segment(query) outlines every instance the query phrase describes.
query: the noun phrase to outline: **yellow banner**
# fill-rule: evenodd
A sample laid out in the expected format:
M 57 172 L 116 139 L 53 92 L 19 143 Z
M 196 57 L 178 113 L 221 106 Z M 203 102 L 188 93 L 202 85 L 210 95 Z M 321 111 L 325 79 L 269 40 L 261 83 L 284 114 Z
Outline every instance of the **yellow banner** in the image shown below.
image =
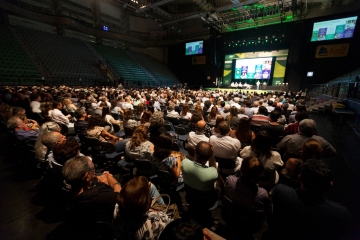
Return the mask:
M 196 57 L 192 57 L 192 65 L 195 65 L 206 64 L 206 56 L 194 56 Z
M 344 57 L 348 55 L 349 45 L 348 43 L 344 43 L 346 44 L 341 44 L 325 45 L 321 45 L 317 47 L 315 57 L 318 58 L 325 58 L 340 57 Z

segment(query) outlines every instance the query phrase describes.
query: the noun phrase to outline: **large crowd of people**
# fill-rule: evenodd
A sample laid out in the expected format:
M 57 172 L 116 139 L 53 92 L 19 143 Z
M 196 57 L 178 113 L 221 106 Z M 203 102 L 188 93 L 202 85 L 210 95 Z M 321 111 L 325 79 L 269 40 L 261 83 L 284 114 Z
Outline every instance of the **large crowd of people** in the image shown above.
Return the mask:
M 71 87 L 67 86 L 53 87 L 45 86 L 23 87 L 3 87 L 0 92 L 0 123 L 19 144 L 30 146 L 39 167 L 53 177 L 52 184 L 66 192 L 64 201 L 73 221 L 80 224 L 79 228 L 88 229 L 96 222 L 105 222 L 112 227 L 114 236 L 121 239 L 212 239 L 199 216 L 218 206 L 219 201 L 225 197 L 234 205 L 245 211 L 234 214 L 251 214 L 261 210 L 268 217 L 268 231 L 262 235 L 264 239 L 338 239 L 345 233 L 349 224 L 349 213 L 342 205 L 325 199 L 324 192 L 332 186 L 331 171 L 324 160 L 336 154 L 336 149 L 317 133 L 315 121 L 309 118 L 303 93 L 287 92 L 271 92 L 259 93 L 249 90 L 201 90 L 160 88 L 146 89 L 132 89 L 101 87 Z M 116 169 L 103 169 L 102 160 L 95 153 L 101 142 L 111 143 L 119 156 L 115 161 L 124 161 L 131 165 L 136 159 L 145 160 L 151 163 L 153 173 L 159 172 L 168 173 L 173 180 L 167 183 L 176 185 L 183 184 L 189 211 L 196 211 L 193 215 L 186 215 L 179 205 L 182 219 L 173 219 L 163 212 L 152 209 L 152 200 L 159 204 L 166 204 L 159 194 L 166 193 L 167 188 L 162 188 L 161 181 L 151 180 L 148 175 L 142 175 L 139 171 L 127 178 L 122 177 L 121 163 Z M 92 144 L 91 149 L 86 146 L 89 139 L 98 141 L 98 146 Z M 238 231 L 251 231 L 251 227 Z M 179 129 L 185 129 L 185 133 L 179 133 Z

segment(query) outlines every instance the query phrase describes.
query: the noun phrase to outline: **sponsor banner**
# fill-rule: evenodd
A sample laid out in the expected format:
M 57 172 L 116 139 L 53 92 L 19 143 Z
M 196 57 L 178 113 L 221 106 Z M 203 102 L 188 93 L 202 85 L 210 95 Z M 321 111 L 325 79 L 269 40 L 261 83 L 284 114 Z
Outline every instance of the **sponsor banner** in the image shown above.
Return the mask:
M 315 57 L 318 58 L 325 58 L 340 57 L 344 57 L 348 55 L 349 45 L 348 43 L 344 43 L 346 44 L 341 44 L 325 45 L 321 45 L 317 47 Z
M 195 65 L 206 64 L 206 56 L 196 56 L 192 57 L 192 65 Z

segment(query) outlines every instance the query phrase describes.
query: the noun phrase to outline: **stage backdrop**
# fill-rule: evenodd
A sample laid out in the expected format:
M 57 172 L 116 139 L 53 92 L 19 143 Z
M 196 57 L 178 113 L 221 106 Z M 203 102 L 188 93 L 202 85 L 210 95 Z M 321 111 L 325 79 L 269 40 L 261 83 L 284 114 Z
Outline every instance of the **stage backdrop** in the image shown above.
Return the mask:
M 224 69 L 223 80 L 219 85 L 225 87 L 230 86 L 231 82 L 236 82 L 249 83 L 253 85 L 254 80 L 248 80 L 250 79 L 245 80 L 235 79 L 235 73 L 232 71 L 234 70 L 233 61 L 237 59 L 241 59 L 264 58 L 272 58 L 276 59 L 272 63 L 273 65 L 270 79 L 267 81 L 269 85 L 276 85 L 276 83 L 283 83 L 284 81 L 286 67 L 288 52 L 288 50 L 278 50 L 273 51 L 250 52 L 244 53 L 237 53 L 225 55 Z

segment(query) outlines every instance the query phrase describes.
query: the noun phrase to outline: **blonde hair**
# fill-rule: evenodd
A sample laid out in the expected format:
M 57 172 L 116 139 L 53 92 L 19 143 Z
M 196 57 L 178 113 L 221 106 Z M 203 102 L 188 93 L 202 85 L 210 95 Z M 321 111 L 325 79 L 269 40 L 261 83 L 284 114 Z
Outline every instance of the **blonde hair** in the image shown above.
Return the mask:
M 42 138 L 46 133 L 51 132 L 60 132 L 60 127 L 57 123 L 53 122 L 46 122 L 40 127 L 38 136 L 35 143 L 34 149 L 36 158 L 41 161 L 45 161 L 45 155 L 47 151 L 47 147 L 46 146 L 42 144 Z

